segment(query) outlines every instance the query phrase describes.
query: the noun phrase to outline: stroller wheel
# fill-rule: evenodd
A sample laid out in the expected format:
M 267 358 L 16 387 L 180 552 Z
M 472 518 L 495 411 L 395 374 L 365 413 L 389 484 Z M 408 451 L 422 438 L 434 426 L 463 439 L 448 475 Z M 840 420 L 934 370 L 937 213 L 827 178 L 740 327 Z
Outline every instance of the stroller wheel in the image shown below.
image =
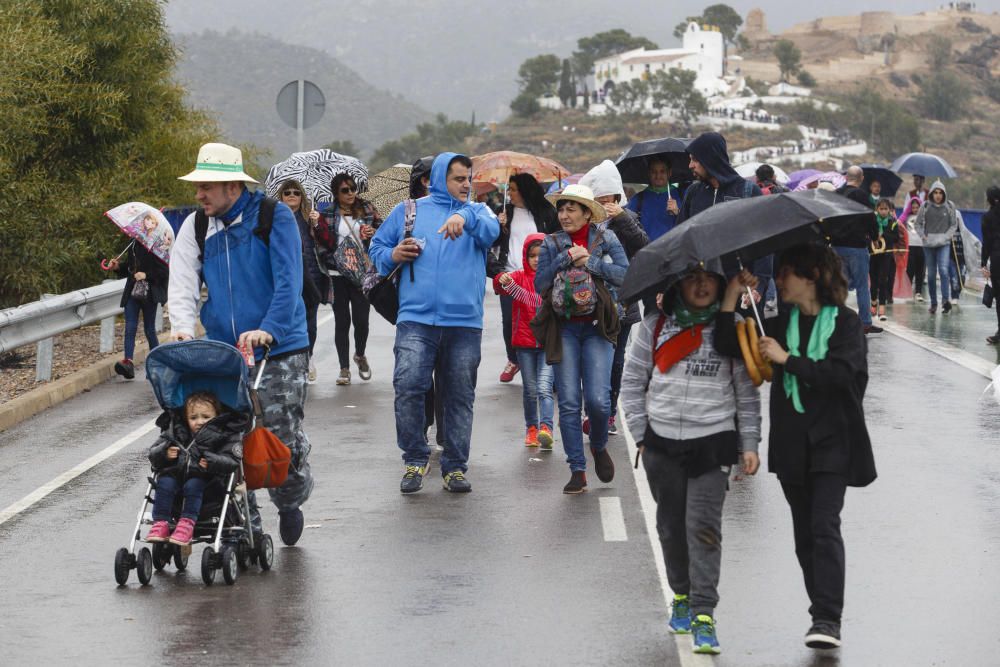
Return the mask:
M 203 550 L 202 555 L 201 572 L 204 583 L 209 586 L 213 584 L 215 579 L 215 569 L 213 563 L 215 553 L 213 548 L 209 546 Z
M 221 567 L 224 579 L 227 585 L 233 585 L 237 579 L 238 573 L 238 567 L 236 550 L 231 546 L 224 546 L 221 552 Z
M 116 553 L 115 557 L 114 570 L 115 579 L 118 585 L 125 585 L 129 577 L 129 573 L 131 568 L 131 556 L 127 548 L 120 548 Z
M 136 562 L 137 575 L 140 582 L 144 586 L 149 584 L 151 580 L 153 569 L 153 558 L 151 552 L 147 547 L 143 547 L 137 555 Z
M 260 540 L 257 544 L 257 557 L 258 563 L 262 570 L 266 571 L 270 570 L 273 564 L 274 551 L 273 542 L 271 536 L 267 534 L 263 534 Z
M 175 568 L 179 571 L 184 571 L 186 570 L 190 553 L 190 546 L 184 547 L 185 546 L 174 545 L 173 557 Z
M 237 564 L 240 570 L 245 571 L 249 568 L 252 558 L 251 550 L 248 543 L 240 540 L 236 548 Z
M 160 571 L 170 562 L 171 554 L 170 546 L 165 543 L 154 543 L 152 549 L 152 563 L 153 567 L 156 571 Z

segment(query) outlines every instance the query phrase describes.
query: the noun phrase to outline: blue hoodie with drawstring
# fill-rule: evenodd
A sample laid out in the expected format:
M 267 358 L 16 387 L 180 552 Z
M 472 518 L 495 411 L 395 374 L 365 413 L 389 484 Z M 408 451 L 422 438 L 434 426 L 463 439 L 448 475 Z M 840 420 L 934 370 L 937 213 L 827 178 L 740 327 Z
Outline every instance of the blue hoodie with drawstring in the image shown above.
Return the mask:
M 416 214 L 412 237 L 425 240 L 425 246 L 413 264 L 412 280 L 410 269 L 404 266 L 400 273 L 398 322 L 413 322 L 432 326 L 482 328 L 487 254 L 500 233 L 499 221 L 486 205 L 457 200 L 447 191 L 447 172 L 450 164 L 459 154 L 447 152 L 436 156 L 431 169 L 429 195 L 416 201 Z M 379 273 L 387 276 L 396 266 L 391 253 L 404 237 L 405 202 L 395 207 L 379 228 L 370 245 L 369 254 Z M 465 221 L 462 236 L 450 240 L 438 231 L 452 214 L 461 214 Z

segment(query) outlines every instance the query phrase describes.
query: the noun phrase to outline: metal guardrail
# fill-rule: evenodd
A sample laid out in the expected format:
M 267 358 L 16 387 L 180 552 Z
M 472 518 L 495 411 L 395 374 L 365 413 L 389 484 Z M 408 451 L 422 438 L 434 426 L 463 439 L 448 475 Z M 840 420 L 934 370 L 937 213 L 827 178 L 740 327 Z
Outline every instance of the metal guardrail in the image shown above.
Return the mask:
M 36 377 L 40 382 L 51 379 L 53 336 L 100 321 L 102 325 L 100 352 L 109 352 L 113 350 L 114 328 L 114 318 L 124 310 L 119 305 L 126 279 L 105 282 L 100 285 L 60 295 L 45 295 L 41 300 L 0 311 L 0 354 L 25 345 L 39 343 L 36 358 Z

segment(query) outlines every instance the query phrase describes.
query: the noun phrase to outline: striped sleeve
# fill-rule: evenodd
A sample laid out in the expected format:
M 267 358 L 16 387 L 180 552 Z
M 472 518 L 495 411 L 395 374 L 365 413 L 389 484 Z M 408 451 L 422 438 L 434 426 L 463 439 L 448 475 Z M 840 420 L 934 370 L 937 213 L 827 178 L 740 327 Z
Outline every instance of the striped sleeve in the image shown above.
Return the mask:
M 741 359 L 729 358 L 732 368 L 733 387 L 736 401 L 737 419 L 740 441 L 740 450 L 744 452 L 757 452 L 761 436 L 761 403 L 759 390 L 754 385 Z
M 653 365 L 651 338 L 653 334 L 653 324 L 657 318 L 645 318 L 641 322 L 628 350 L 623 371 L 620 396 L 628 428 L 637 443 L 641 443 L 644 438 L 648 420 L 646 409 L 646 393 L 652 375 Z

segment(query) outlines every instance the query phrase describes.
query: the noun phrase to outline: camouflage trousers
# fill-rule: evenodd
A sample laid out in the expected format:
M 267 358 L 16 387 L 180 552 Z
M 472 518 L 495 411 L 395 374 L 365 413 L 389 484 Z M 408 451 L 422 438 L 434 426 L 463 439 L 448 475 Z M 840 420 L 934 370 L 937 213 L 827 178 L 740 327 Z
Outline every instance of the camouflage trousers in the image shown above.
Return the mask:
M 263 410 L 263 424 L 291 449 L 291 464 L 287 479 L 280 487 L 268 490 L 272 502 L 279 511 L 288 511 L 296 509 L 307 501 L 313 489 L 314 482 L 308 461 L 311 445 L 302 427 L 307 387 L 308 354 L 303 352 L 276 360 L 269 360 L 266 364 L 257 393 Z M 255 495 L 250 493 L 250 505 L 252 524 L 257 532 L 261 527 L 261 518 Z

